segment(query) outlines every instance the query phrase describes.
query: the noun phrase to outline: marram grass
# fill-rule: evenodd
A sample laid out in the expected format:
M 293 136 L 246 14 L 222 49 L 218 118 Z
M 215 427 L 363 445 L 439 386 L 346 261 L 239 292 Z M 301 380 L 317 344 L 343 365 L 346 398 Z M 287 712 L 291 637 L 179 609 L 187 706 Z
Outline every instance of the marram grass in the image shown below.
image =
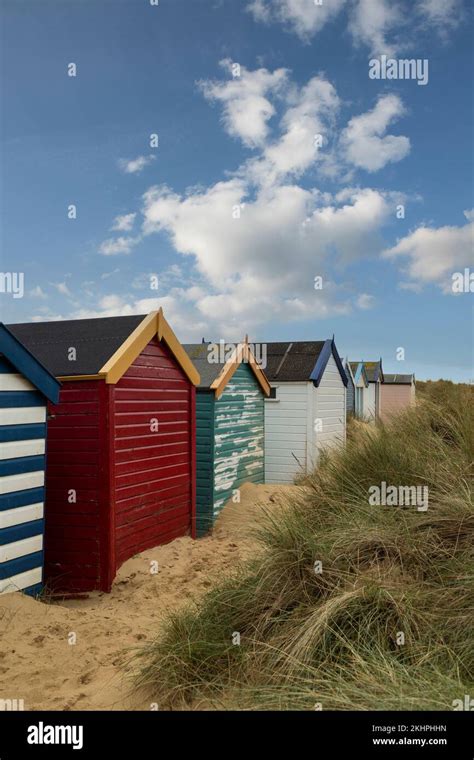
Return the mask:
M 473 405 L 471 388 L 446 388 L 425 398 L 386 426 L 354 425 L 344 449 L 325 454 L 318 469 L 302 482 L 301 495 L 264 514 L 255 532 L 261 548 L 255 559 L 239 568 L 199 601 L 169 616 L 158 638 L 140 650 L 136 663 L 136 685 L 147 688 L 163 708 L 267 710 L 451 710 L 454 700 L 474 695 L 474 512 L 472 500 Z M 367 489 L 384 481 L 393 485 L 429 486 L 429 507 L 424 513 L 413 507 L 370 506 Z M 240 645 L 234 645 L 235 633 L 240 634 Z

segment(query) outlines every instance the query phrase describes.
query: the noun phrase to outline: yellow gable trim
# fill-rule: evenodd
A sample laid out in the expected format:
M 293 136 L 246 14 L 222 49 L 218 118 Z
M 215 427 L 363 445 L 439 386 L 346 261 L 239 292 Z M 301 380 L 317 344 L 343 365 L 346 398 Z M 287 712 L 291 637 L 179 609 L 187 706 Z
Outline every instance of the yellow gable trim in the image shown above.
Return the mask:
M 195 386 L 199 385 L 200 381 L 200 377 L 199 373 L 163 315 L 161 307 L 158 313 L 157 335 L 159 340 L 164 340 L 176 360 L 190 381 Z
M 156 334 L 159 340 L 164 340 L 179 364 L 191 382 L 195 385 L 199 384 L 200 378 L 199 374 L 166 321 L 161 308 L 158 312 L 154 311 L 147 315 L 100 370 L 99 376 L 104 376 L 107 384 L 116 384 Z
M 257 363 L 246 339 L 244 343 L 241 343 L 233 353 L 224 366 L 218 376 L 209 387 L 214 390 L 216 399 L 219 399 L 228 383 L 234 374 L 240 364 L 244 361 L 248 363 L 262 389 L 266 396 L 270 395 L 271 387 L 264 373 Z
M 157 333 L 157 312 L 155 311 L 146 316 L 143 320 L 128 337 L 101 369 L 99 374 L 105 374 L 106 384 L 116 384 L 145 347 Z

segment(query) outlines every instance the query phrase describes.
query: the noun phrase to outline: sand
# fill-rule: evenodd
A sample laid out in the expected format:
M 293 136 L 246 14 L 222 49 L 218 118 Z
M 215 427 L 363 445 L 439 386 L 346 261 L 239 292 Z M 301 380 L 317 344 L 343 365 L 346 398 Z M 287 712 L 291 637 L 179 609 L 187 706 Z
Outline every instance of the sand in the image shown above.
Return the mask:
M 131 685 L 129 661 L 136 649 L 157 636 L 163 615 L 192 599 L 196 599 L 212 586 L 214 579 L 231 570 L 258 549 L 250 533 L 262 508 L 271 508 L 279 502 L 283 494 L 298 490 L 295 486 L 246 485 L 241 489 L 241 504 L 228 503 L 219 517 L 212 535 L 195 541 L 188 536 L 144 552 L 130 559 L 120 568 L 110 594 L 93 593 L 86 599 L 46 603 L 18 593 L 0 595 L 0 699 L 22 699 L 26 710 L 150 710 L 150 703 L 146 695 L 134 692 Z M 158 562 L 158 573 L 150 572 L 151 562 Z

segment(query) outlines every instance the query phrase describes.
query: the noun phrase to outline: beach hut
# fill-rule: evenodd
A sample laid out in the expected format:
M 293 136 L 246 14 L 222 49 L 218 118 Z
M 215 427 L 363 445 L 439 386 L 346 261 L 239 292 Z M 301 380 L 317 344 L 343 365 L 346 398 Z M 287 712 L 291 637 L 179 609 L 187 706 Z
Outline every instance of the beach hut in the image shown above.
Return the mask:
M 350 363 L 346 360 L 344 363 L 344 368 L 346 375 L 347 379 L 346 396 L 346 415 L 347 417 L 355 415 L 355 382 L 352 370 Z
M 4 325 L 0 322 L 0 594 L 21 590 L 34 596 L 41 590 L 43 578 L 44 501 L 45 462 L 46 450 L 46 418 L 48 402 L 55 404 L 59 398 L 59 383 Z
M 265 483 L 292 483 L 295 476 L 312 470 L 317 463 L 321 448 L 343 444 L 346 436 L 346 389 L 348 380 L 333 338 L 322 341 L 292 342 L 273 342 L 258 344 L 256 352 L 260 359 L 272 388 L 271 396 L 265 400 Z
M 381 393 L 380 388 L 384 381 L 384 375 L 382 365 L 382 358 L 378 361 L 370 362 L 363 362 L 367 378 L 369 384 L 364 395 L 364 419 L 373 420 L 379 419 L 380 415 L 381 401 L 380 403 Z
M 247 342 L 235 346 L 204 343 L 185 345 L 185 349 L 198 370 L 201 378 L 197 391 L 196 406 L 197 490 L 196 517 L 196 535 L 202 535 L 211 529 L 215 519 L 225 504 L 245 482 L 264 483 L 264 399 L 270 392 L 270 387 Z
M 354 413 L 357 418 L 362 419 L 364 418 L 365 408 L 367 401 L 366 397 L 368 392 L 369 384 L 365 367 L 363 362 L 348 362 L 348 368 L 352 377 L 354 385 Z
M 109 592 L 118 566 L 134 554 L 192 532 L 195 502 L 195 386 L 199 381 L 199 375 L 160 311 L 144 316 L 130 316 L 15 325 L 10 328 L 62 383 L 59 405 L 50 410 L 47 478 L 45 557 L 45 573 L 54 591 L 76 592 L 98 589 Z
M 414 374 L 384 374 L 384 383 L 380 386 L 381 396 L 381 404 L 380 415 L 383 422 L 386 422 L 392 415 L 415 403 L 415 378 Z

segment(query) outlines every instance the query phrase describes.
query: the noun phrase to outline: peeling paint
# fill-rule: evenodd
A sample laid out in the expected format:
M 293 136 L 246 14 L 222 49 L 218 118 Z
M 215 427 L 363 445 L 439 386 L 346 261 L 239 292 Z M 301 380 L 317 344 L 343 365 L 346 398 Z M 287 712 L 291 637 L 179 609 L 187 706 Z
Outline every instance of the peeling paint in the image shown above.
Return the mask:
M 263 482 L 264 456 L 264 414 L 263 395 L 249 369 L 242 366 L 236 371 L 235 380 L 230 383 L 216 405 L 215 424 L 214 491 L 215 495 L 214 514 L 218 513 L 230 496 L 233 489 L 250 479 L 254 482 Z M 230 452 L 222 449 L 232 443 Z

